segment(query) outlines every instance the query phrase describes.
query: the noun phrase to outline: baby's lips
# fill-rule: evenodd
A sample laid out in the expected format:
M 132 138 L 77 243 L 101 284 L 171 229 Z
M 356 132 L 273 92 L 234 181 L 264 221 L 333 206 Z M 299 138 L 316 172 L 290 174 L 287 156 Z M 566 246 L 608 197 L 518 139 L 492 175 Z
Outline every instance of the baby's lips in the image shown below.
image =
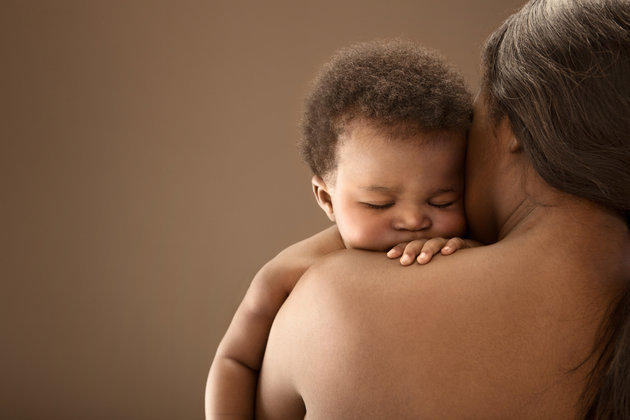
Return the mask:
M 422 240 L 427 240 L 432 238 L 432 236 L 429 236 L 423 233 L 417 233 L 408 236 L 398 243 L 408 243 L 413 241 Z

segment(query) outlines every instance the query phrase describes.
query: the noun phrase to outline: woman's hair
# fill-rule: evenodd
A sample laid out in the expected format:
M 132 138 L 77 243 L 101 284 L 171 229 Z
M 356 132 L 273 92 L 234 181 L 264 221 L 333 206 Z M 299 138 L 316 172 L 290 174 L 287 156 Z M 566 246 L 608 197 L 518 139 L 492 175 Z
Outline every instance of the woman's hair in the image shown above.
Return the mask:
M 483 55 L 484 78 L 483 89 L 490 113 L 496 124 L 504 115 L 508 118 L 515 136 L 519 140 L 538 174 L 550 185 L 557 189 L 592 201 L 622 215 L 629 224 L 630 204 L 630 0 L 532 0 L 503 24 L 487 41 Z M 630 280 L 624 290 L 610 308 L 591 356 L 595 362 L 582 398 L 584 418 L 630 418 Z
M 412 42 L 400 40 L 389 40 L 360 43 L 339 50 L 320 71 L 305 102 L 305 110 L 302 122 L 302 139 L 299 145 L 300 152 L 314 174 L 324 175 L 335 169 L 337 140 L 353 121 L 366 121 L 393 137 L 408 137 L 423 132 L 441 130 L 466 130 L 470 124 L 472 111 L 472 100 L 461 76 L 443 61 L 438 54 Z

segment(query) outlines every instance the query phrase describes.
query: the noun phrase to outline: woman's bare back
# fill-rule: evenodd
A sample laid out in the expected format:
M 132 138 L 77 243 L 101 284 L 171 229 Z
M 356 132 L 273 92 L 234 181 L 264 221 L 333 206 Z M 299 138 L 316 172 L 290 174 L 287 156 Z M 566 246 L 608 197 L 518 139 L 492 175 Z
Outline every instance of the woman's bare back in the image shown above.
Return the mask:
M 270 336 L 259 384 L 258 412 L 261 418 L 289 418 L 293 415 L 319 419 L 382 418 L 573 418 L 577 412 L 579 399 L 591 363 L 581 364 L 587 359 L 602 318 L 623 275 L 620 269 L 624 251 L 628 255 L 628 238 L 616 228 L 614 219 L 602 214 L 600 227 L 594 219 L 590 228 L 578 230 L 579 221 L 573 226 L 544 219 L 555 228 L 526 229 L 492 246 L 460 251 L 452 256 L 438 258 L 428 266 L 401 267 L 379 255 L 346 250 L 329 258 L 302 279 L 277 317 Z

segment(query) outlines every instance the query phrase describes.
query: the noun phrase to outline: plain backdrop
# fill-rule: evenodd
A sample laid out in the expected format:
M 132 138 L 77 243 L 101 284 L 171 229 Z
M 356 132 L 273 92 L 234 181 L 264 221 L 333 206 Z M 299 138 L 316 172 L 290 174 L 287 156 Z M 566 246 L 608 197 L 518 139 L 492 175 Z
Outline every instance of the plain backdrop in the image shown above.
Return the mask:
M 333 51 L 351 42 L 390 37 L 407 37 L 439 50 L 463 72 L 472 90 L 479 82 L 479 52 L 484 38 L 524 1 L 520 0 L 244 1 L 1 0 L 0 5 L 0 388 L 0 417 L 4 419 L 202 419 L 205 378 L 217 345 L 256 270 L 282 248 L 329 225 L 312 198 L 309 172 L 295 151 L 303 97 L 311 79 Z

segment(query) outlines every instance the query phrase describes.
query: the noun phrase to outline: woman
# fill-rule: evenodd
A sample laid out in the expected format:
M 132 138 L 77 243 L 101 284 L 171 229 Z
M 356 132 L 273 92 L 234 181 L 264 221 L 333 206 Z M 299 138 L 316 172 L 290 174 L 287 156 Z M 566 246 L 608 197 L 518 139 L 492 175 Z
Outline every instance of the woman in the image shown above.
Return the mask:
M 430 265 L 404 268 L 376 254 L 345 250 L 329 257 L 304 275 L 279 313 L 271 331 L 259 384 L 257 411 L 259 418 L 399 418 L 630 418 L 630 234 L 628 230 L 630 201 L 630 4 L 627 0 L 532 0 L 490 37 L 483 54 L 484 82 L 476 103 L 467 156 L 467 212 L 472 236 L 489 245 L 460 251 L 454 255 L 435 259 Z

